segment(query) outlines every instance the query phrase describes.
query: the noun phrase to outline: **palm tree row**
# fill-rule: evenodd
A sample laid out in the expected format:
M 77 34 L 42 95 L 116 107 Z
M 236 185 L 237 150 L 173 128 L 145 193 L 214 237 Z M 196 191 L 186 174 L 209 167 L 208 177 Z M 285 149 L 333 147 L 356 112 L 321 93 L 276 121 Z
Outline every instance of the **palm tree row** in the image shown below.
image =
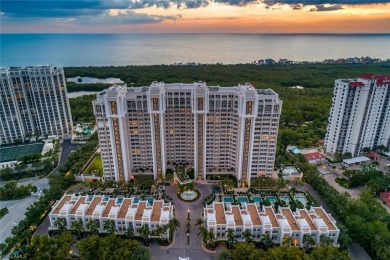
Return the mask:
M 216 238 L 214 233 L 210 231 L 209 232 L 205 226 L 204 222 L 202 219 L 198 219 L 196 222 L 195 226 L 198 226 L 199 230 L 198 234 L 202 239 L 203 244 L 204 244 L 209 248 L 214 249 L 216 244 Z

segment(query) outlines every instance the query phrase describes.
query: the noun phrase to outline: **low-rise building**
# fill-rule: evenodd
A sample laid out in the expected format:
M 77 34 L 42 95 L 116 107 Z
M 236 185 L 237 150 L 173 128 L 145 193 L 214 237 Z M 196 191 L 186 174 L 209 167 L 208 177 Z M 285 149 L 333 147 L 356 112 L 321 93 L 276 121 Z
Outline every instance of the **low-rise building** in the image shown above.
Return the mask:
M 251 231 L 253 241 L 260 241 L 264 237 L 270 237 L 275 244 L 282 244 L 285 239 L 291 237 L 293 245 L 297 246 L 305 245 L 304 236 L 308 235 L 312 237 L 317 246 L 320 242 L 321 236 L 323 235 L 331 239 L 333 244 L 336 245 L 340 231 L 336 225 L 336 221 L 321 207 L 313 207 L 309 210 L 305 209 L 298 209 L 293 213 L 289 207 L 280 207 L 277 213 L 272 206 L 260 206 L 254 203 L 242 203 L 238 205 L 225 204 L 221 202 L 214 202 L 213 204 L 206 207 L 203 213 L 205 225 L 208 231 L 214 233 L 217 240 L 226 241 L 228 229 L 230 229 L 234 232 L 235 236 L 238 241 L 244 241 L 243 233 L 247 230 Z
M 54 205 L 52 210 L 49 215 L 50 221 L 50 229 L 57 229 L 57 218 L 63 218 L 68 229 L 72 228 L 72 222 L 79 221 L 83 224 L 83 229 L 88 231 L 89 227 L 88 223 L 92 220 L 97 221 L 99 232 L 104 233 L 108 232 L 105 228 L 105 222 L 112 221 L 115 225 L 115 232 L 118 234 L 124 234 L 129 228 L 134 230 L 134 235 L 139 236 L 141 227 L 146 225 L 152 234 L 160 226 L 167 227 L 165 234 L 162 235 L 163 238 L 167 238 L 169 233 L 168 223 L 174 216 L 172 203 L 166 203 L 162 200 L 154 200 L 150 204 L 149 200 L 143 201 L 138 198 L 112 198 L 105 196 L 85 196 L 65 195 L 58 201 Z
M 361 157 L 356 157 L 348 159 L 344 159 L 342 163 L 344 166 L 348 167 L 354 165 L 360 165 L 362 163 L 366 163 L 371 161 L 370 158 L 369 158 L 365 156 L 359 156 Z
M 323 154 L 318 152 L 312 152 L 304 154 L 305 159 L 311 164 L 320 164 L 325 162 L 326 158 L 327 157 Z
M 282 171 L 283 177 L 284 179 L 292 181 L 301 181 L 303 174 L 300 170 L 293 166 L 285 166 Z

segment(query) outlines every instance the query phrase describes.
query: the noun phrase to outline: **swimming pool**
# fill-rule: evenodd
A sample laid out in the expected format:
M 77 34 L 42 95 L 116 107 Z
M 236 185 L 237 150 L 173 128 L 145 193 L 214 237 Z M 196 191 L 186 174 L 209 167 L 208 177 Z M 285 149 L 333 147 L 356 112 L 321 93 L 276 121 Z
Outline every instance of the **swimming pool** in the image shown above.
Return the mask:
M 275 196 L 266 196 L 266 201 L 267 201 L 273 204 L 274 203 L 278 200 L 277 199 Z
M 138 203 L 140 199 L 138 197 L 134 197 L 136 198 L 133 198 L 133 203 Z
M 282 200 L 286 202 L 287 203 L 289 203 L 291 201 L 290 197 L 286 196 L 282 196 L 281 199 Z
M 306 205 L 307 201 L 307 199 L 303 196 L 295 196 L 295 199 L 299 201 L 304 205 Z
M 123 198 L 118 198 L 117 200 L 117 204 L 121 204 L 123 202 Z
M 253 201 L 258 203 L 262 202 L 262 198 L 260 197 L 253 197 L 252 199 Z
M 105 202 L 106 202 L 110 199 L 108 197 L 104 197 L 103 200 Z
M 237 198 L 238 202 L 248 202 L 248 198 L 246 197 L 239 197 Z
M 147 200 L 149 204 L 153 204 L 154 199 L 152 198 L 147 198 Z
M 220 188 L 214 188 L 213 191 L 215 193 L 220 193 Z
M 229 202 L 227 203 L 232 203 L 233 201 L 234 200 L 230 197 L 226 197 L 222 200 L 226 203 Z

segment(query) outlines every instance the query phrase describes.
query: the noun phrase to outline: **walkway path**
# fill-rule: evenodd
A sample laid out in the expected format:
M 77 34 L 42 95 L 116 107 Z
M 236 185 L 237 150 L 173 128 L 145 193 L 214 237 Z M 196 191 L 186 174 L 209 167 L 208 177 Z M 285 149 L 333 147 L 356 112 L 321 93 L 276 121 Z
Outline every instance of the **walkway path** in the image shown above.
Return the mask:
M 167 195 L 173 198 L 175 209 L 175 216 L 179 221 L 181 225 L 175 234 L 175 243 L 168 249 L 161 249 L 157 243 L 154 243 L 151 248 L 153 259 L 166 260 L 177 259 L 180 257 L 188 257 L 192 260 L 199 259 L 217 259 L 218 253 L 211 254 L 204 251 L 201 244 L 201 239 L 197 234 L 199 229 L 194 225 L 197 219 L 201 218 L 202 202 L 212 191 L 212 184 L 207 184 L 203 182 L 194 182 L 201 195 L 197 201 L 191 203 L 183 202 L 177 198 L 177 185 L 168 186 L 166 190 Z M 187 243 L 187 234 L 186 236 L 188 210 L 190 210 L 191 225 L 189 239 L 189 246 Z

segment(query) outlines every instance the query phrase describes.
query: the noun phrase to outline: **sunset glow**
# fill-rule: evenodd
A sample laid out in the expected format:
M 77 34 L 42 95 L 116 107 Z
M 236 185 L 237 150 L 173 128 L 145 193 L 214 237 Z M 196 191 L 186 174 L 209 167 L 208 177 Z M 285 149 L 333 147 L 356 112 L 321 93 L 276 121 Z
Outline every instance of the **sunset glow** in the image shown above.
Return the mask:
M 122 0 L 112 1 L 2 1 L 1 10 L 1 33 L 62 33 L 111 33 L 117 32 L 124 33 L 224 33 L 390 33 L 390 3 L 386 1 L 336 1 L 296 1 L 288 0 L 284 1 L 268 0 L 259 1 L 243 0 L 231 0 L 209 1 L 205 0 L 179 1 L 155 1 L 151 0 L 135 1 Z M 350 6 L 345 2 L 355 3 Z M 26 5 L 31 8 L 20 8 Z M 299 3 L 306 2 L 306 6 Z

